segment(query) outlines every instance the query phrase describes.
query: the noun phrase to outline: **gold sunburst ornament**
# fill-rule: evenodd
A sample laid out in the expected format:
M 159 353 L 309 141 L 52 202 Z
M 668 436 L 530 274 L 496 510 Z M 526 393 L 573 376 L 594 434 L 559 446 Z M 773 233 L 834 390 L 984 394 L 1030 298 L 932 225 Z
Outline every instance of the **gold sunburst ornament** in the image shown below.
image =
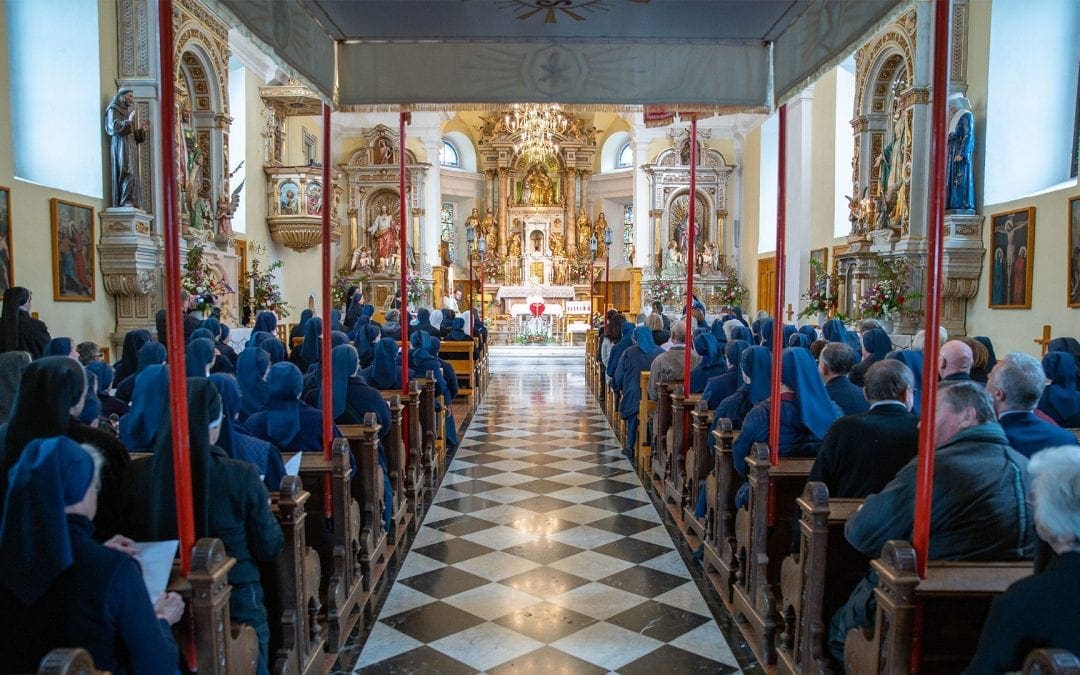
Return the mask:
M 614 0 L 498 0 L 497 5 L 501 8 L 518 12 L 516 18 L 523 21 L 536 16 L 542 16 L 545 23 L 556 23 L 560 14 L 576 21 L 583 21 L 587 18 L 586 14 L 595 12 L 600 10 L 607 11 L 615 4 Z M 625 0 L 632 3 L 645 4 L 651 0 Z

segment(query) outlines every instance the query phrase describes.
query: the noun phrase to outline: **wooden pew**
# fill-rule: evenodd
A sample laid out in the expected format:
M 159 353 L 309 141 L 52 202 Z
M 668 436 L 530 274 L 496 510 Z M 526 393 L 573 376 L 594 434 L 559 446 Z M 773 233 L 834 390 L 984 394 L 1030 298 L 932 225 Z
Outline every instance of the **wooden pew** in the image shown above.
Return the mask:
M 310 494 L 303 489 L 299 476 L 284 476 L 279 492 L 272 493 L 272 510 L 283 532 L 285 545 L 282 554 L 272 563 L 262 566 L 264 601 L 269 617 L 271 672 L 304 675 L 319 671 L 323 668 L 325 639 L 318 619 L 322 606 L 319 599 L 319 592 L 321 568 L 318 554 L 307 546 L 305 530 Z
M 235 559 L 226 554 L 224 545 L 219 539 L 203 538 L 197 541 L 192 554 L 191 572 L 185 583 L 181 580 L 181 587 L 171 587 L 186 598 L 191 617 L 190 629 L 193 633 L 197 656 L 197 670 L 201 673 L 217 674 L 254 672 L 259 658 L 258 638 L 253 628 L 245 624 L 232 624 L 229 606 L 231 586 L 228 582 L 228 573 L 235 564 Z
M 684 461 L 686 475 L 684 482 L 688 496 L 686 505 L 683 510 L 682 520 L 688 533 L 700 543 L 705 541 L 706 519 L 695 516 L 695 510 L 699 497 L 699 493 L 705 489 L 703 483 L 716 464 L 709 449 L 709 432 L 713 419 L 713 412 L 708 409 L 707 401 L 698 399 L 695 408 L 691 413 L 691 446 Z
M 810 458 L 782 458 L 775 467 L 771 466 L 768 444 L 756 442 L 746 460 L 748 468 L 749 500 L 747 508 L 739 509 L 735 517 L 735 545 L 737 570 L 733 592 L 733 614 L 744 619 L 749 633 L 748 642 L 762 663 L 773 664 L 776 658 L 775 641 L 779 616 L 777 587 L 782 562 L 791 550 L 795 501 L 802 492 L 814 460 Z M 768 513 L 770 499 L 775 501 L 776 521 L 774 526 L 769 526 Z
M 874 628 L 868 632 L 858 628 L 849 631 L 845 640 L 845 668 L 851 673 L 876 672 L 899 675 L 911 672 L 929 673 L 954 673 L 962 671 L 972 658 L 992 600 L 1013 583 L 1032 574 L 1033 568 L 1031 561 L 1011 562 L 959 562 L 929 561 L 926 579 L 920 580 L 916 571 L 916 554 L 909 542 L 891 540 L 885 544 L 880 557 L 871 563 L 880 580 L 875 591 L 877 602 Z M 912 664 L 912 646 L 917 642 L 919 646 L 919 661 Z M 922 618 L 917 620 L 917 606 L 921 606 Z
M 1065 649 L 1037 649 L 1030 653 L 1026 659 L 1023 668 L 1023 675 L 1080 675 L 1080 658 Z
M 83 648 L 58 648 L 50 651 L 42 658 L 37 671 L 38 675 L 108 675 L 107 671 L 101 671 L 96 668 L 91 654 Z
M 410 383 L 411 393 L 402 399 L 400 390 L 380 390 L 380 393 L 390 406 L 392 425 L 386 445 L 395 444 L 399 452 L 388 452 L 387 457 L 392 485 L 397 495 L 397 486 L 400 481 L 408 510 L 411 515 L 409 522 L 410 529 L 414 534 L 423 516 L 426 491 L 426 482 L 423 478 L 421 463 L 423 437 L 420 408 L 421 386 L 414 379 Z M 400 416 L 394 413 L 395 402 L 403 408 Z
M 731 419 L 721 418 L 712 434 L 714 439 L 715 463 L 712 473 L 706 478 L 706 508 L 703 565 L 707 579 L 730 610 L 733 602 L 733 590 L 738 564 L 734 534 L 736 479 L 733 463 L 733 443 L 740 432 L 733 431 Z
M 388 549 L 395 541 L 388 543 L 388 534 L 383 521 L 384 496 L 383 491 L 384 473 L 378 462 L 378 435 L 380 428 L 373 413 L 366 413 L 364 425 L 339 425 L 343 438 L 335 439 L 335 443 L 346 442 L 356 458 L 358 470 L 351 475 L 350 492 L 359 505 L 360 521 L 360 544 L 359 557 L 364 583 L 364 593 L 371 596 L 381 587 L 388 563 Z M 391 499 L 392 527 L 396 524 L 398 536 L 402 536 L 405 529 L 403 520 L 408 514 L 402 499 L 392 494 Z
M 452 365 L 458 381 L 458 395 L 464 398 L 471 409 L 475 404 L 479 388 L 477 373 L 477 364 L 474 358 L 474 341 L 442 341 L 440 351 L 438 356 Z
M 437 446 L 438 440 L 443 436 L 443 431 L 439 424 L 440 419 L 435 410 L 435 402 L 437 394 L 435 390 L 436 384 L 433 371 L 428 371 L 426 376 L 415 380 L 420 387 L 419 414 L 422 440 L 420 461 L 421 473 L 419 477 L 424 482 L 427 489 L 433 489 L 438 485 Z
M 640 389 L 641 393 L 638 412 L 638 428 L 635 451 L 635 464 L 638 471 L 639 477 L 643 479 L 650 475 L 651 443 L 649 436 L 649 422 L 655 410 L 656 404 L 648 397 L 648 387 L 650 375 L 649 370 L 643 370 L 640 375 Z
M 361 567 L 360 507 L 351 494 L 352 473 L 348 451 L 349 445 L 345 439 L 334 439 L 332 460 L 328 462 L 319 453 L 303 453 L 300 474 L 305 489 L 312 494 L 310 502 L 316 505 L 316 516 L 306 519 L 306 539 L 319 555 L 322 570 L 320 588 L 320 597 L 326 610 L 327 635 L 326 649 L 335 653 L 343 647 L 363 608 L 362 601 L 366 582 Z M 329 522 L 325 519 L 322 509 L 324 494 L 324 481 L 329 476 L 332 495 L 332 513 Z
M 671 425 L 668 435 L 666 458 L 668 462 L 663 487 L 663 495 L 676 520 L 681 520 L 689 497 L 689 483 L 686 479 L 686 458 L 691 442 L 691 422 L 690 413 L 700 399 L 700 394 L 686 394 L 682 384 L 675 384 L 671 394 Z
M 801 513 L 799 552 L 788 556 L 782 563 L 780 587 L 781 591 L 780 614 L 782 629 L 777 646 L 777 673 L 815 673 L 828 672 L 837 668 L 827 653 L 827 627 L 832 616 L 866 572 L 869 560 L 849 545 L 844 536 L 844 525 L 863 503 L 863 499 L 830 499 L 826 485 L 819 482 L 809 482 L 797 502 Z
M 669 467 L 668 432 L 672 424 L 671 414 L 672 410 L 671 401 L 671 394 L 675 386 L 680 386 L 681 382 L 664 382 L 656 384 L 657 395 L 655 421 L 653 428 L 651 468 L 651 476 L 657 491 L 662 494 L 663 484 L 667 477 L 667 472 Z

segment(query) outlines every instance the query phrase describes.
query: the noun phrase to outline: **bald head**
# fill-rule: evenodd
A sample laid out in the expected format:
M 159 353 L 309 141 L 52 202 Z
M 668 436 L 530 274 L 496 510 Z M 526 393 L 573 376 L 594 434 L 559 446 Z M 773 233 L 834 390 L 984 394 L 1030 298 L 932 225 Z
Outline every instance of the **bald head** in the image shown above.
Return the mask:
M 973 362 L 973 353 L 970 347 L 960 340 L 950 340 L 941 347 L 939 362 L 939 377 L 944 378 L 957 373 L 970 373 Z

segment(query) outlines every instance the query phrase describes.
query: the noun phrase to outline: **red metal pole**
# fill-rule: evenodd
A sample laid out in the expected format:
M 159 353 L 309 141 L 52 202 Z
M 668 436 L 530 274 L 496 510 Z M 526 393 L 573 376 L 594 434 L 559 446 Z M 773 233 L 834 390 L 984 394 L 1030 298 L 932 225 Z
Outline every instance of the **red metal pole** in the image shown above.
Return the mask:
M 330 211 L 333 202 L 332 198 L 323 200 L 322 212 L 321 251 L 322 272 L 321 281 L 322 306 L 321 311 L 323 328 L 321 338 L 321 379 L 320 383 L 321 399 L 323 453 L 325 461 L 332 462 L 333 425 L 331 335 L 332 330 L 331 319 L 332 301 L 330 292 L 331 248 Z M 324 195 L 334 195 L 330 180 L 331 146 L 330 107 L 325 102 L 322 107 L 323 138 L 322 143 L 322 186 Z M 325 518 L 330 519 L 333 515 L 333 489 L 331 476 L 328 472 L 324 477 L 323 494 L 323 510 Z
M 769 429 L 770 462 L 774 467 L 779 461 L 780 400 L 782 362 L 783 313 L 786 258 L 786 183 L 787 109 L 785 104 L 779 107 L 777 199 L 776 265 L 775 300 L 773 310 L 773 345 L 771 383 Z M 772 519 L 772 509 L 770 509 L 770 522 Z
M 483 323 L 485 319 L 484 312 L 485 297 L 484 292 L 484 286 L 485 270 L 484 268 L 486 256 L 486 240 L 484 251 L 481 252 L 480 257 L 480 266 L 479 275 L 481 299 L 480 312 L 481 323 Z
M 399 119 L 399 229 L 400 251 L 400 281 L 402 356 L 402 394 L 408 396 L 409 390 L 409 323 L 407 291 L 407 235 L 405 219 L 407 215 L 406 180 L 405 127 L 411 116 L 409 112 L 401 112 Z M 403 425 L 407 434 L 408 423 Z M 406 436 L 405 443 L 409 443 Z
M 684 361 L 684 393 L 688 396 L 690 392 L 691 354 L 693 347 L 691 326 L 693 299 L 694 255 L 696 232 L 696 222 L 695 217 L 697 165 L 697 119 L 696 115 L 691 119 L 690 138 L 690 175 L 688 223 L 687 279 L 686 298 L 686 312 L 685 321 L 686 331 Z
M 929 547 L 934 465 L 934 434 L 938 363 L 944 217 L 946 194 L 946 120 L 949 74 L 949 53 L 951 6 L 950 0 L 935 0 L 931 112 L 931 142 L 929 175 L 928 244 L 925 293 L 925 324 L 926 338 L 923 355 L 924 359 L 913 535 L 913 546 L 917 555 L 917 570 L 921 578 L 925 578 Z
M 176 121 L 174 79 L 173 0 L 162 0 L 158 8 L 159 58 L 159 81 L 161 88 L 161 122 L 160 127 L 163 197 L 163 234 L 165 246 L 165 279 L 166 328 L 174 474 L 177 521 L 182 575 L 190 574 L 192 551 L 195 541 L 186 391 L 185 345 L 183 327 L 184 308 L 181 295 L 180 231 L 178 225 L 175 131 Z

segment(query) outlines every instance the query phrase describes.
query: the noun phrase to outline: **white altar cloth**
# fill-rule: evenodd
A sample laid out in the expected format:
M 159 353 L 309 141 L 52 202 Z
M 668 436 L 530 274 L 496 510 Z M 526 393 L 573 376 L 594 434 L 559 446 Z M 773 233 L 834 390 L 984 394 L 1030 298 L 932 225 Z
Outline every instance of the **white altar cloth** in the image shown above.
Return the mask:
M 574 298 L 575 294 L 574 288 L 571 286 L 528 285 L 530 286 L 500 286 L 495 299 L 500 300 L 504 298 L 523 298 L 536 295 L 546 298 L 559 299 Z

